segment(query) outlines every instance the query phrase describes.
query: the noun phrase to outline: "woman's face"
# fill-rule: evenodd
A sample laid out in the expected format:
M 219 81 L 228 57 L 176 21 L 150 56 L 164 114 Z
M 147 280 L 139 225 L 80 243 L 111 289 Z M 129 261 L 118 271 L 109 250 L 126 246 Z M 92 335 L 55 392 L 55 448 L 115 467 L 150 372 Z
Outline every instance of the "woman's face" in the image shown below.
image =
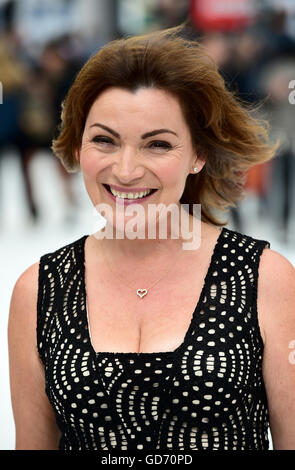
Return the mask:
M 178 204 L 183 193 L 187 176 L 192 173 L 197 159 L 192 143 L 190 133 L 177 98 L 169 93 L 159 89 L 147 88 L 141 88 L 134 92 L 119 88 L 109 88 L 98 96 L 92 105 L 88 114 L 82 138 L 81 147 L 77 155 L 80 160 L 80 164 L 87 192 L 94 206 L 102 203 L 110 205 L 115 216 L 117 209 L 122 210 L 128 206 L 116 205 L 116 201 L 122 203 L 123 199 L 110 194 L 105 185 L 112 187 L 122 193 L 130 191 L 134 193 L 152 189 L 157 190 L 148 197 L 136 199 L 136 203 L 141 204 L 144 210 L 146 223 L 148 219 L 148 204 L 162 204 L 166 207 L 170 204 Z M 198 159 L 197 165 L 199 171 L 205 162 Z M 131 217 L 124 216 L 124 223 Z M 114 226 L 115 218 L 111 222 Z

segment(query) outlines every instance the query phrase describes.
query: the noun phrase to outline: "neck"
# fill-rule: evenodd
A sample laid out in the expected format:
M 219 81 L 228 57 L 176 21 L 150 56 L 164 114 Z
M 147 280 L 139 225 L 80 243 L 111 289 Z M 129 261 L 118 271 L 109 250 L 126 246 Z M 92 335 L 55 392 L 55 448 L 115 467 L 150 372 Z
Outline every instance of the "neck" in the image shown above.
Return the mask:
M 180 221 L 178 233 L 168 228 L 172 225 L 167 220 L 167 236 L 160 238 L 158 226 L 155 238 L 148 238 L 147 230 L 144 238 L 140 238 L 130 239 L 125 233 L 123 238 L 112 238 L 104 237 L 99 231 L 95 236 L 97 243 L 100 243 L 104 251 L 108 254 L 111 259 L 125 259 L 129 261 L 133 259 L 144 261 L 145 259 L 149 263 L 153 260 L 153 264 L 159 258 L 169 255 L 169 258 L 181 250 L 185 251 L 189 250 L 196 249 L 200 246 L 201 238 L 201 234 L 206 225 L 191 215 L 187 215 L 187 223 L 180 226 Z M 177 233 L 172 239 L 172 233 Z

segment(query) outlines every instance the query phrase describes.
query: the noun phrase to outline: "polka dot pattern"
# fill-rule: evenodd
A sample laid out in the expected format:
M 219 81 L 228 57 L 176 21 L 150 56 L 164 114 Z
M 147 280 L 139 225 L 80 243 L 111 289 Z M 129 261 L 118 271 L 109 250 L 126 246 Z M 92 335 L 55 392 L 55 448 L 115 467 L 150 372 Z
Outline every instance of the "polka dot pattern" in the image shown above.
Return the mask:
M 223 227 L 215 245 L 201 293 L 183 342 L 175 351 L 150 353 L 95 352 L 92 346 L 88 324 L 84 272 L 84 247 L 87 236 L 40 258 L 37 316 L 37 348 L 44 365 L 47 394 L 56 416 L 57 423 L 62 433 L 59 448 L 63 450 L 93 449 L 98 450 L 161 449 L 174 450 L 268 450 L 268 430 L 269 420 L 266 395 L 262 374 L 263 345 L 257 315 L 257 286 L 260 255 L 265 247 L 270 248 L 269 242 L 257 239 Z

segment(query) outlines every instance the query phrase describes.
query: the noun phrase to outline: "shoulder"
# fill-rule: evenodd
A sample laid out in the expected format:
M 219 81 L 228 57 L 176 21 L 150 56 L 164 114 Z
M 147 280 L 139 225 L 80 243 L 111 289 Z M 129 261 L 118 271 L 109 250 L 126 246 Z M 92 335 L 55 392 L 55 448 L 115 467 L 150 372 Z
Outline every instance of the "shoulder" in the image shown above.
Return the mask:
M 40 262 L 38 261 L 30 266 L 22 273 L 20 275 L 15 282 L 12 294 L 12 300 L 15 302 L 22 299 L 28 298 L 28 300 L 32 300 L 34 294 L 37 295 L 38 285 L 38 280 L 39 266 Z
M 261 318 L 266 339 L 275 340 L 275 337 L 279 338 L 280 334 L 289 336 L 292 330 L 295 335 L 295 269 L 288 259 L 274 250 L 268 249 L 262 252 L 259 268 L 258 285 L 258 308 Z
M 63 245 L 41 256 L 40 261 L 40 267 L 46 261 L 51 261 L 55 263 L 61 261 L 61 262 L 65 259 L 71 256 L 74 260 L 76 255 L 83 252 L 84 248 L 84 244 L 86 239 L 89 235 L 85 235 L 69 243 Z
M 261 289 L 266 294 L 270 296 L 273 300 L 277 297 L 278 299 L 283 300 L 285 296 L 295 299 L 295 269 L 291 262 L 284 256 L 276 251 L 271 249 L 267 249 L 262 252 L 259 268 L 259 281 Z
M 72 264 L 76 264 L 78 260 L 81 261 L 83 257 L 85 245 L 85 241 L 89 235 L 85 235 L 80 238 L 76 240 L 62 246 L 52 251 L 41 256 L 40 261 L 40 271 L 42 271 L 44 266 L 47 262 L 52 265 L 56 266 Z
M 32 342 L 36 325 L 36 310 L 38 291 L 38 284 L 39 262 L 37 262 L 30 266 L 19 276 L 14 285 L 10 301 L 8 327 L 8 333 L 9 347 L 23 347 L 25 342 L 29 340 L 33 346 Z
M 239 253 L 243 254 L 242 263 L 249 262 L 251 259 L 252 266 L 255 270 L 255 282 L 254 287 L 257 288 L 257 312 L 263 340 L 264 344 L 267 342 L 276 341 L 276 335 L 279 331 L 282 336 L 290 334 L 290 329 L 295 333 L 295 269 L 290 261 L 284 256 L 278 252 L 270 248 L 270 241 L 259 239 L 232 230 L 226 229 L 225 236 L 232 241 L 230 248 L 240 247 Z
M 21 324 L 20 319 L 28 321 L 30 317 L 35 323 L 36 317 L 36 311 L 38 295 L 39 281 L 47 267 L 45 263 L 55 263 L 57 267 L 62 263 L 67 264 L 69 258 L 75 262 L 76 258 L 75 254 L 83 248 L 83 242 L 87 236 L 84 236 L 77 240 L 45 254 L 41 256 L 39 261 L 31 265 L 24 271 L 20 275 L 17 279 L 14 285 L 11 297 L 10 306 L 9 324 L 13 324 L 15 318 L 17 326 Z M 66 266 L 64 271 L 67 270 Z

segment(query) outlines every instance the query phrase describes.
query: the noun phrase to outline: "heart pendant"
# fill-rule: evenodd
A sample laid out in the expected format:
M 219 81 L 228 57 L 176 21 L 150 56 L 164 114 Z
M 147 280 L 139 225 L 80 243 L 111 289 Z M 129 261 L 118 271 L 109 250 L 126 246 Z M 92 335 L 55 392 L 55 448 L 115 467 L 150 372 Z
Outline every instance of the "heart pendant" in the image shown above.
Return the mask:
M 148 292 L 147 289 L 138 289 L 137 292 L 136 292 L 139 297 L 142 298 L 146 295 L 147 295 Z

